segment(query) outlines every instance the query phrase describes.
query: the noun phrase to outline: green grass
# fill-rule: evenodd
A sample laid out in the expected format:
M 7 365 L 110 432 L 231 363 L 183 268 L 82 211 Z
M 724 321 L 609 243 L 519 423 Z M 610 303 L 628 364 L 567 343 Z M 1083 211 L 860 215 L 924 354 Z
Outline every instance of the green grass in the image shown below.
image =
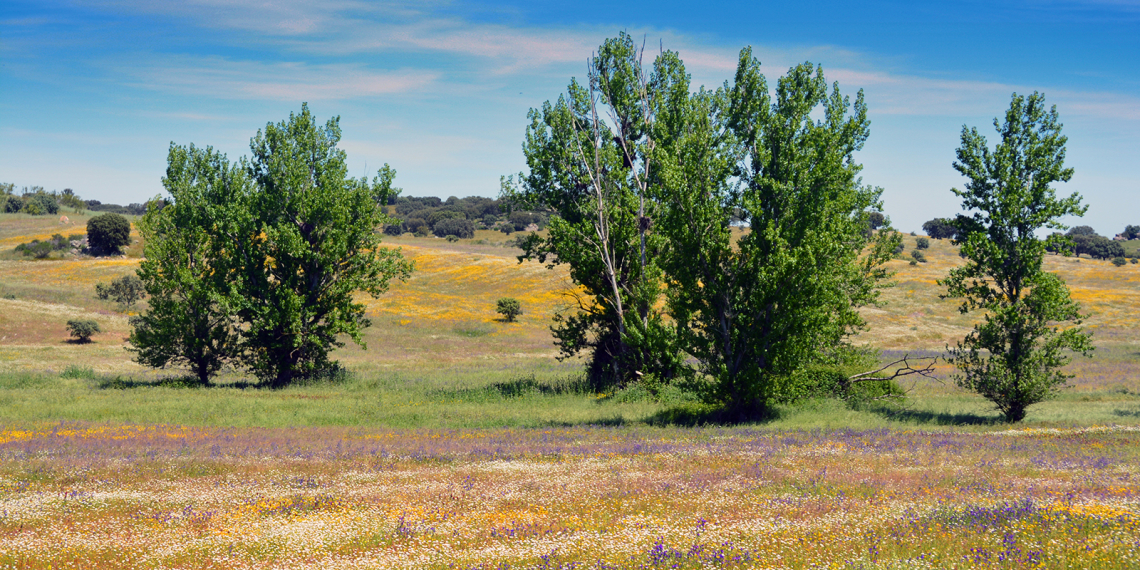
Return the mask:
M 694 425 L 738 422 L 740 418 L 726 417 L 672 387 L 653 397 L 639 386 L 604 394 L 595 394 L 581 381 L 580 367 L 539 358 L 512 363 L 409 369 L 381 369 L 351 372 L 343 380 L 274 390 L 257 387 L 247 378 L 230 376 L 209 387 L 197 386 L 192 379 L 172 374 L 146 377 L 100 374 L 89 368 L 72 365 L 56 376 L 39 373 L 0 373 L 0 406 L 8 423 L 21 424 L 66 421 L 151 424 L 168 423 L 196 426 L 357 426 L 442 429 L 584 425 Z M 1006 428 L 989 402 L 946 384 L 927 381 L 912 388 L 906 401 L 851 403 L 825 398 L 772 408 L 763 419 L 745 419 L 744 423 L 778 429 L 874 429 L 879 428 L 981 430 Z M 1025 426 L 1077 426 L 1115 424 L 1140 424 L 1140 387 L 1132 386 L 1067 391 L 1054 400 L 1031 407 Z

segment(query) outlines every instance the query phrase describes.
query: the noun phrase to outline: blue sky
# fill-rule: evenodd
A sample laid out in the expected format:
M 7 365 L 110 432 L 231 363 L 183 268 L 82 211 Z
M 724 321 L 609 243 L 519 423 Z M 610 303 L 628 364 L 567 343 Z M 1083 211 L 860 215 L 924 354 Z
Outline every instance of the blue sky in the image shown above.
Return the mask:
M 0 181 L 73 190 L 85 197 L 120 203 L 138 202 L 159 194 L 169 142 L 215 146 L 233 158 L 248 154 L 248 141 L 260 126 L 284 119 L 306 101 L 321 120 L 339 114 L 352 173 L 358 177 L 390 162 L 406 195 L 497 195 L 499 177 L 525 167 L 520 149 L 528 110 L 562 94 L 571 76 L 583 77 L 586 59 L 602 40 L 624 30 L 652 45 L 679 51 L 696 85 L 717 86 L 732 75 L 740 47 L 752 45 L 771 83 L 791 65 L 807 60 L 824 65 L 825 75 L 850 93 L 864 88 L 872 120 L 871 138 L 861 155 L 865 182 L 884 187 L 885 209 L 900 230 L 918 230 L 925 219 L 957 213 L 959 203 L 949 190 L 963 181 L 951 167 L 962 125 L 978 126 L 993 141 L 992 119 L 1005 111 L 1011 93 L 1040 91 L 1058 108 L 1069 139 L 1068 162 L 1077 174 L 1060 192 L 1080 191 L 1091 208 L 1081 222 L 1109 236 L 1140 220 L 1135 204 L 1140 193 L 1140 2 L 1131 0 L 986 2 L 734 3 L 604 2 L 412 2 L 191 0 L 186 2 L 7 0 L 0 6 Z

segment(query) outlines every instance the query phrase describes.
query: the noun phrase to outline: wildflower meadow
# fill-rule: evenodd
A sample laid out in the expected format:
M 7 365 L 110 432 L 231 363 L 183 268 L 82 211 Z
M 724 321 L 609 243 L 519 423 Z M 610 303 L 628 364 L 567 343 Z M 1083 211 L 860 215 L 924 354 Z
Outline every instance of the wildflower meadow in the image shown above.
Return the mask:
M 567 427 L 543 429 L 440 430 L 191 428 L 174 426 L 62 424 L 0 433 L 0 568 L 1065 568 L 1134 568 L 1140 565 L 1140 430 L 1135 428 L 1025 429 L 972 433 L 927 433 L 895 430 L 779 431 L 744 428 L 641 428 Z

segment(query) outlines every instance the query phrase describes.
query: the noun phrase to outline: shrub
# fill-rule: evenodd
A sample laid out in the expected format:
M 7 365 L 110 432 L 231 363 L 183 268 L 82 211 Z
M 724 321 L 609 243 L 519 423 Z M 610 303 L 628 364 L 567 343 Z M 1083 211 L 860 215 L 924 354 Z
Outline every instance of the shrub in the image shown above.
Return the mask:
M 457 242 L 460 238 L 455 235 L 447 235 L 445 239 L 449 242 Z
M 503 316 L 503 320 L 507 322 L 514 322 L 518 316 L 522 314 L 521 306 L 518 300 L 513 298 L 502 298 L 497 301 L 497 312 Z
M 1120 256 L 1113 258 L 1112 262 L 1115 266 L 1119 267 L 1125 265 L 1126 261 L 1124 257 Z
M 872 230 L 878 229 L 884 226 L 886 222 L 885 216 L 880 212 L 870 212 L 868 215 L 868 221 L 869 225 Z
M 17 213 L 23 208 L 23 201 L 12 195 L 7 195 L 0 198 L 0 209 L 5 213 Z
M 121 215 L 113 213 L 106 213 L 90 218 L 87 224 L 87 237 L 89 246 L 98 252 L 105 253 L 118 253 L 121 248 L 130 244 L 130 224 L 126 218 Z
M 68 320 L 67 327 L 72 337 L 74 337 L 76 342 L 81 343 L 88 343 L 92 341 L 90 339 L 93 334 L 102 332 L 97 322 L 93 320 Z
M 896 255 L 900 254 L 904 251 L 905 247 L 901 242 L 897 245 L 896 245 L 892 252 L 892 253 Z
M 916 240 L 916 248 L 920 250 L 924 250 L 929 248 L 930 242 L 928 238 L 924 237 L 918 237 Z
M 15 251 L 20 253 L 25 256 L 30 256 L 39 259 L 46 259 L 54 250 L 51 241 L 44 241 L 34 240 L 31 242 L 17 245 Z
M 401 235 L 404 231 L 402 222 L 396 220 L 396 223 L 389 224 L 385 224 L 383 231 L 384 234 L 391 236 L 397 236 Z
M 1133 265 L 1134 264 L 1140 263 L 1140 260 L 1134 257 L 1130 259 L 1130 261 Z
M 474 237 L 474 226 L 471 221 L 465 219 L 453 218 L 445 218 L 435 223 L 433 227 L 433 232 L 437 237 L 455 236 L 459 238 L 469 239 Z
M 34 207 L 39 214 L 49 214 L 53 215 L 58 213 L 59 207 L 58 203 L 55 198 L 48 194 L 37 193 L 31 196 L 26 207 L 27 208 Z
M 136 274 L 128 274 L 113 280 L 108 286 L 102 283 L 96 284 L 96 294 L 99 299 L 106 300 L 110 299 L 116 302 L 124 309 L 131 307 L 138 301 L 145 297 L 145 290 L 141 280 Z
M 916 262 L 924 263 L 927 261 L 922 251 L 916 249 L 911 251 L 911 255 Z

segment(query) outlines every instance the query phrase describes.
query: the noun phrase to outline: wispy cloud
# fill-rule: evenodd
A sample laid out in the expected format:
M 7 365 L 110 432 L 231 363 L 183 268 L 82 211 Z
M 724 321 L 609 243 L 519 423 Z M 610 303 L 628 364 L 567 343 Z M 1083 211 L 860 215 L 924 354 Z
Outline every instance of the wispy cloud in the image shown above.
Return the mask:
M 309 64 L 297 62 L 268 63 L 253 61 L 236 61 L 220 57 L 206 58 L 175 57 L 157 62 L 141 69 L 129 68 L 121 71 L 136 76 L 132 86 L 191 95 L 205 95 L 221 99 L 248 99 L 290 101 L 344 100 L 410 92 L 424 88 L 437 78 L 438 73 L 421 70 L 375 71 L 362 64 Z

